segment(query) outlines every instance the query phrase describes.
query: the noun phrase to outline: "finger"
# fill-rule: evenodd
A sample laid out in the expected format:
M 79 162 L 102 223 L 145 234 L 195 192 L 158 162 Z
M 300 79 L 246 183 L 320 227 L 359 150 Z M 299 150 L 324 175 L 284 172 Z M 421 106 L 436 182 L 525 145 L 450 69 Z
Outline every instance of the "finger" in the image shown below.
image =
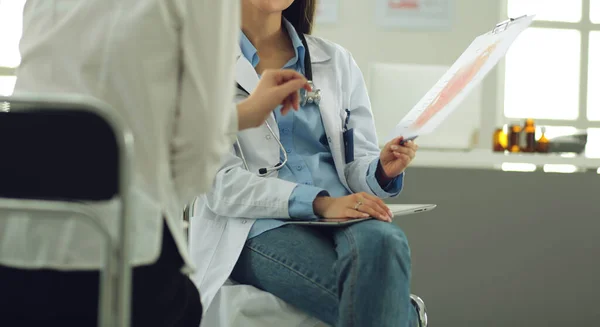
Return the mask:
M 391 221 L 391 217 L 390 219 L 387 215 L 382 215 L 376 208 L 364 203 L 360 206 L 359 206 L 357 210 L 361 212 L 366 213 L 371 217 L 372 217 L 378 220 L 387 222 Z
M 415 151 L 412 147 L 394 145 L 392 146 L 391 147 L 391 151 L 394 152 L 403 153 L 410 156 L 414 156 L 415 152 Z
M 285 97 L 282 103 L 282 105 L 285 105 L 286 107 L 290 107 L 292 106 L 291 95 L 287 95 L 289 96 Z
M 374 201 L 367 199 L 363 199 L 363 204 L 357 208 L 359 209 L 357 210 L 364 212 L 365 210 L 369 210 L 368 212 L 374 217 L 378 218 L 379 220 L 390 221 L 391 219 L 387 208 L 382 208 L 379 204 Z
M 291 95 L 287 97 L 286 102 L 288 109 L 288 111 L 295 110 L 297 110 L 297 104 L 293 103 L 295 102 L 292 95 Z
M 365 192 L 362 192 L 358 194 L 358 195 L 370 200 L 376 203 L 386 210 L 388 209 L 387 206 L 383 200 L 376 196 Z
M 408 147 L 414 150 L 415 152 L 418 148 L 418 146 L 414 141 L 410 141 L 405 143 L 405 147 Z
M 361 200 L 362 203 L 368 207 L 373 208 L 378 214 L 382 218 L 391 218 L 389 212 L 389 208 L 377 197 L 372 196 L 367 194 L 365 194 L 365 195 Z M 362 211 L 361 207 L 357 210 Z
M 364 192 L 357 194 L 361 197 L 374 203 L 385 213 L 391 218 L 393 214 L 389 208 L 385 203 L 383 200 L 376 196 Z
M 408 163 L 409 162 L 411 162 L 413 158 L 403 153 L 393 152 L 394 157 L 397 159 L 402 160 Z
M 285 107 L 285 111 L 287 112 L 291 110 L 297 110 L 298 105 L 297 102 L 292 95 L 293 94 L 290 94 L 282 100 L 281 106 L 284 107 Z
M 286 103 L 282 105 L 281 113 L 283 116 L 288 115 L 286 114 L 290 111 L 290 107 L 289 103 Z
M 291 101 L 287 100 L 286 103 L 286 114 L 290 112 L 291 110 L 295 110 L 293 103 Z
M 413 159 L 415 157 L 416 153 L 413 149 L 412 149 L 409 148 L 404 151 L 395 151 L 397 152 L 406 154 L 409 158 Z
M 294 70 L 288 69 L 284 69 L 280 70 L 277 70 L 273 72 L 276 76 L 275 77 L 276 80 L 282 84 L 294 80 L 299 80 L 303 81 L 303 85 L 307 83 L 307 80 L 304 75 Z
M 391 146 L 393 145 L 394 140 L 392 140 L 385 144 L 384 149 L 382 150 L 386 152 L 391 150 Z
M 283 99 L 284 98 L 288 97 L 292 92 L 296 93 L 299 89 L 303 87 L 305 83 L 304 81 L 295 79 L 284 83 L 277 87 L 276 91 L 278 96 Z
M 399 159 L 410 162 L 411 161 L 414 159 L 415 155 L 416 154 L 414 152 L 410 153 L 408 153 L 394 152 L 396 151 L 392 152 L 393 156 L 397 159 Z
M 303 89 L 307 91 L 312 91 L 312 86 L 311 88 L 310 84 L 306 83 L 300 88 Z M 285 81 L 281 83 L 278 84 L 285 84 L 283 83 L 288 82 L 294 80 L 296 79 L 294 79 L 286 81 Z
M 347 218 L 356 219 L 368 218 L 371 216 L 368 214 L 363 212 L 357 211 L 359 210 L 351 209 L 350 208 L 346 210 L 344 214 Z
M 294 92 L 289 98 L 291 109 L 296 110 L 296 111 L 300 109 L 299 97 L 298 92 Z
M 384 146 L 384 150 L 390 150 L 392 146 L 397 145 L 399 145 L 403 138 L 404 137 L 398 137 L 396 138 L 395 138 L 390 141 Z
M 299 96 L 299 92 L 295 92 L 290 96 L 290 100 L 294 109 L 297 110 L 299 110 L 300 105 L 299 102 L 300 98 Z

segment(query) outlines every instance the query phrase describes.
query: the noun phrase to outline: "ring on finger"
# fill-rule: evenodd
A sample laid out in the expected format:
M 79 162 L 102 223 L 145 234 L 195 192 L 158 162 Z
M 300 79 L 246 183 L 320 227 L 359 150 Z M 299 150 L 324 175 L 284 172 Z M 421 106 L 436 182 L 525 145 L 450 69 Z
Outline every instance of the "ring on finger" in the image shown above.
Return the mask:
M 356 206 L 355 204 L 354 210 L 358 210 L 361 205 L 363 204 L 362 201 L 357 201 Z

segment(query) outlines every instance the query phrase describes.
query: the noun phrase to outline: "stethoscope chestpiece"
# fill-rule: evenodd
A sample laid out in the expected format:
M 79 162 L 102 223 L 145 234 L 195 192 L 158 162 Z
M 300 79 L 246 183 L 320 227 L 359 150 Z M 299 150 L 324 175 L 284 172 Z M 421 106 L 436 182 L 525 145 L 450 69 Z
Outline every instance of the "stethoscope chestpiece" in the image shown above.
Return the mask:
M 319 89 L 315 89 L 314 84 L 312 81 L 308 81 L 308 83 L 311 87 L 312 91 L 306 91 L 305 89 L 301 89 L 300 92 L 300 104 L 301 106 L 305 106 L 307 104 L 312 104 L 319 105 L 321 100 L 321 90 Z

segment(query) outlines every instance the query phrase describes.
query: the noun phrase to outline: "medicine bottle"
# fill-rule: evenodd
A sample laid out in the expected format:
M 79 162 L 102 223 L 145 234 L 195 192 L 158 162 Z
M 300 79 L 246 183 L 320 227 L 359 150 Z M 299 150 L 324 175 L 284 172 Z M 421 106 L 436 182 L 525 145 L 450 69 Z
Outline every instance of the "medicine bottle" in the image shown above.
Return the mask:
M 503 152 L 506 150 L 507 146 L 507 136 L 503 129 L 504 128 L 499 128 L 497 129 L 496 129 L 493 135 L 493 151 L 496 152 Z
M 536 150 L 536 143 L 535 134 L 536 130 L 535 125 L 533 119 L 527 119 L 525 123 L 524 129 L 523 131 L 525 134 L 525 143 L 522 149 L 523 152 L 535 152 Z
M 520 125 L 518 124 L 513 124 L 509 126 L 508 134 L 509 132 L 508 141 L 508 151 L 513 152 L 520 152 L 521 146 L 520 137 L 522 129 Z
M 544 127 L 543 126 L 541 130 L 542 132 L 540 139 L 538 139 L 536 147 L 536 151 L 542 153 L 547 153 L 549 150 L 549 146 L 550 142 L 548 138 L 547 138 L 545 134 L 546 132 L 546 128 Z

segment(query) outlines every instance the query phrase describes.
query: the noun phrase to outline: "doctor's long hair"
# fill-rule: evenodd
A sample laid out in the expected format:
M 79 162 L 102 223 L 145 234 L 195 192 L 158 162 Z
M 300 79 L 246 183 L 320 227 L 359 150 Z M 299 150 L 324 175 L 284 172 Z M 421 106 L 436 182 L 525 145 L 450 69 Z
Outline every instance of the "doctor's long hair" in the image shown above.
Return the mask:
M 296 29 L 300 33 L 307 34 L 311 34 L 314 19 L 316 10 L 316 0 L 295 0 L 287 9 L 283 11 L 283 15 Z

